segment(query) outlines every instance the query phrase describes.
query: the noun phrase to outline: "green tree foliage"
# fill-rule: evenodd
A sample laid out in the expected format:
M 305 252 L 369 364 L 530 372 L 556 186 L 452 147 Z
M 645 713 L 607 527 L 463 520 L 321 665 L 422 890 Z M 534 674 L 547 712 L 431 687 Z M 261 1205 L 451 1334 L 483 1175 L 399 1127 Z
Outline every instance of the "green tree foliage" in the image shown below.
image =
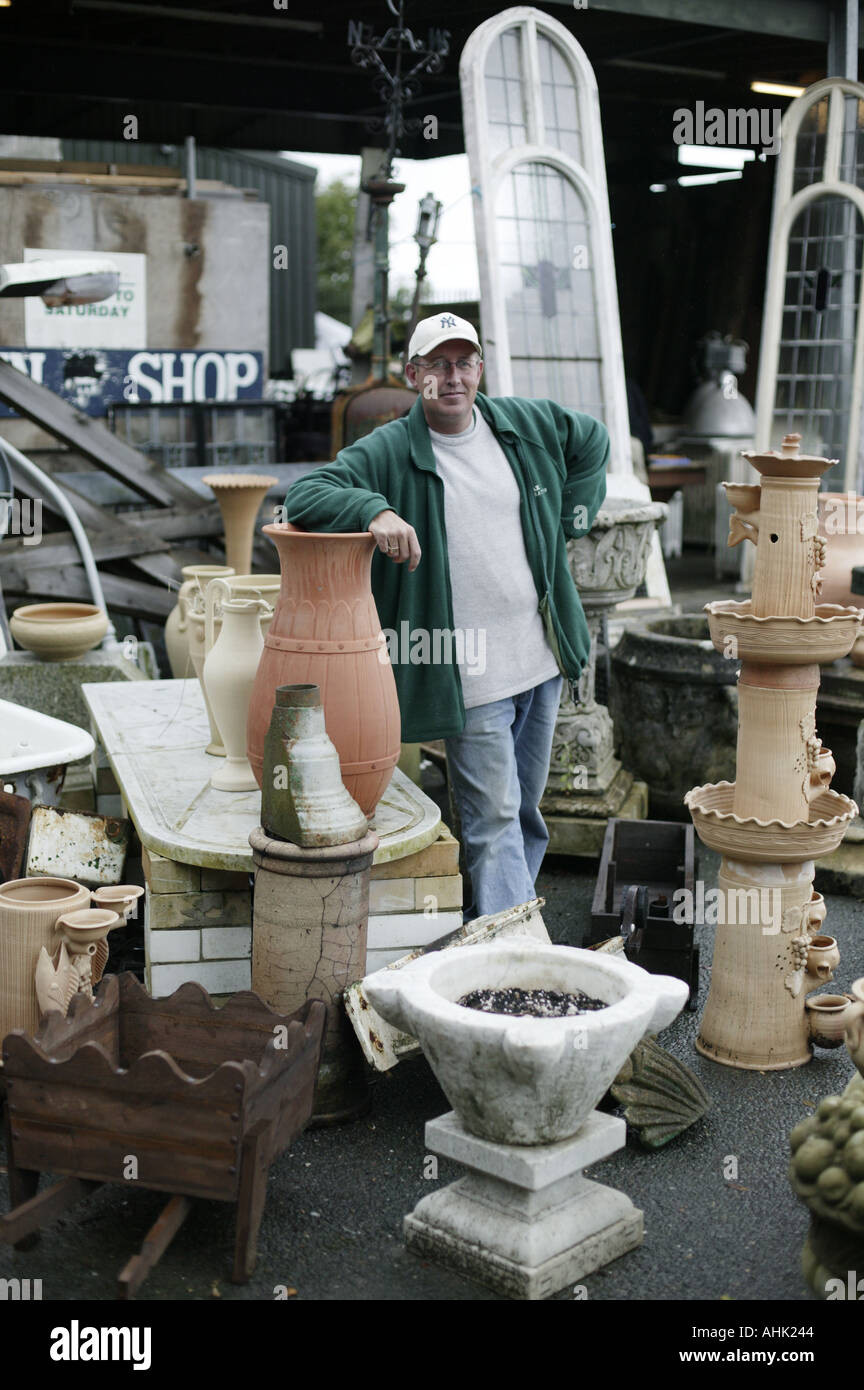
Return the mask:
M 357 191 L 338 179 L 316 194 L 317 257 L 318 261 L 317 288 L 318 310 L 350 324 L 353 270 L 352 257 Z

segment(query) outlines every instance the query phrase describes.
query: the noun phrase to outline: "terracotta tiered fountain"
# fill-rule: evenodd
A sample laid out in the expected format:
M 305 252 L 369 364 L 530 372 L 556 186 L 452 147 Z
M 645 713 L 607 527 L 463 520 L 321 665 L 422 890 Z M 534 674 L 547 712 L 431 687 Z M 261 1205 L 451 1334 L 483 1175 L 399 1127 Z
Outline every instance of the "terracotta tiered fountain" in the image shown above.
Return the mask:
M 859 609 L 817 602 L 826 543 L 817 533 L 817 499 L 820 476 L 834 461 L 798 453 L 800 435 L 785 436 L 781 451 L 744 455 L 761 475 L 761 485 L 725 484 L 732 507 L 729 545 L 747 540 L 757 546 L 752 598 L 745 602 L 719 601 L 706 605 L 712 642 L 717 650 L 740 662 L 737 780 L 693 788 L 684 799 L 701 840 L 723 856 L 718 881 L 721 894 L 710 990 L 696 1046 L 701 1053 L 729 1066 L 761 1070 L 790 1068 L 808 1062 L 818 1029 L 805 996 L 830 977 L 839 958 L 834 940 L 821 932 L 826 911 L 820 895 L 813 892 L 814 860 L 835 850 L 858 810 L 853 800 L 829 788 L 835 762 L 816 734 L 815 716 L 820 664 L 849 654 L 864 616 Z

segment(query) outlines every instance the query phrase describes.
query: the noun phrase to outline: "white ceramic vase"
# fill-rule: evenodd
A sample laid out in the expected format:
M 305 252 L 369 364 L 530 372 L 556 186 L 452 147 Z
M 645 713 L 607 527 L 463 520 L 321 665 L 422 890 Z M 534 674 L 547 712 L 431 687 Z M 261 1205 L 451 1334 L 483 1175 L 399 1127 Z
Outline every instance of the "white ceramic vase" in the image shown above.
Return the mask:
M 164 637 L 165 646 L 172 677 L 176 679 L 184 679 L 194 676 L 194 671 L 189 649 L 189 634 L 188 615 L 194 592 L 202 592 L 211 578 L 233 575 L 233 570 L 230 566 L 207 565 L 192 565 L 182 567 L 183 582 L 180 587 L 177 603 L 166 619 Z
M 216 608 L 215 583 L 207 591 L 207 619 L 208 651 L 203 667 L 202 682 L 225 749 L 225 761 L 210 778 L 213 789 L 232 792 L 256 790 L 257 783 L 246 756 L 246 727 L 252 688 L 263 649 L 262 616 L 272 615 L 272 610 L 262 599 L 245 599 L 221 596 L 221 630 L 217 639 L 211 644 Z

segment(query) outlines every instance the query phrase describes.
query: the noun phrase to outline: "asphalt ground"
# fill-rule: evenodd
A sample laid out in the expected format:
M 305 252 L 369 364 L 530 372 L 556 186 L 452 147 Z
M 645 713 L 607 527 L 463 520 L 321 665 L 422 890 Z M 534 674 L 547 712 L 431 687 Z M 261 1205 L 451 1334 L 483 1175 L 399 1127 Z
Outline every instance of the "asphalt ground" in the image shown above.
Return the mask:
M 827 1095 L 841 1091 L 855 1071 L 845 1049 L 817 1052 L 811 1064 L 786 1072 L 764 1073 L 728 1069 L 700 1056 L 694 1049 L 699 1013 L 683 1012 L 658 1040 L 697 1073 L 714 1102 L 707 1116 L 659 1151 L 646 1151 L 631 1137 L 625 1149 L 589 1169 L 589 1175 L 625 1191 L 645 1215 L 644 1245 L 582 1281 L 589 1301 L 781 1300 L 792 1303 L 814 1301 L 800 1273 L 800 1254 L 809 1216 L 787 1181 L 788 1132 Z M 371 1110 L 364 1118 L 338 1128 L 308 1131 L 271 1168 L 256 1271 L 248 1285 L 236 1286 L 229 1281 L 233 1236 L 233 1207 L 199 1201 L 137 1296 L 137 1301 L 271 1301 L 278 1298 L 319 1301 L 499 1301 L 492 1291 L 406 1252 L 401 1237 L 402 1219 L 423 1195 L 461 1175 L 457 1167 L 440 1159 L 437 1180 L 425 1176 L 424 1124 L 449 1108 L 423 1057 L 373 1078 Z M 70 1210 L 26 1253 L 0 1245 L 0 1278 L 41 1279 L 43 1300 L 113 1300 L 117 1273 L 136 1249 L 166 1200 L 158 1193 L 107 1185 Z M 538 883 L 549 933 L 556 942 L 579 946 L 589 915 L 597 865 L 588 861 L 554 860 L 545 865 Z M 861 901 L 829 896 L 826 930 L 836 937 L 843 955 L 835 988 L 864 974 Z M 707 926 L 698 929 L 703 953 L 700 1007 L 704 1004 L 713 933 Z M 712 884 L 719 860 L 699 844 L 699 875 Z M 737 1161 L 737 1178 L 727 1178 L 730 1157 Z M 574 1291 L 566 1288 L 556 1299 L 573 1300 Z

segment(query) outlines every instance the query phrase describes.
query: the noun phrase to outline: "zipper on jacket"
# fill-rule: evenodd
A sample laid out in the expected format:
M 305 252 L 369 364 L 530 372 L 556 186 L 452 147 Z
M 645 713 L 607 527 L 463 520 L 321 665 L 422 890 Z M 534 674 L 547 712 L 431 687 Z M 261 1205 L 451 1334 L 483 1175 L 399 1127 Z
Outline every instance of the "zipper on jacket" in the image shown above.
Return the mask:
M 449 559 L 449 550 L 447 542 L 446 521 L 446 510 L 444 500 L 444 482 L 436 470 L 433 475 L 436 479 L 440 489 L 441 524 L 445 559 L 445 568 L 449 627 L 450 633 L 455 633 L 455 627 Z M 453 663 L 456 667 L 457 689 L 463 722 L 463 728 L 466 713 L 461 675 L 458 668 L 458 663 Z M 454 636 L 454 655 L 455 653 L 455 635 Z

